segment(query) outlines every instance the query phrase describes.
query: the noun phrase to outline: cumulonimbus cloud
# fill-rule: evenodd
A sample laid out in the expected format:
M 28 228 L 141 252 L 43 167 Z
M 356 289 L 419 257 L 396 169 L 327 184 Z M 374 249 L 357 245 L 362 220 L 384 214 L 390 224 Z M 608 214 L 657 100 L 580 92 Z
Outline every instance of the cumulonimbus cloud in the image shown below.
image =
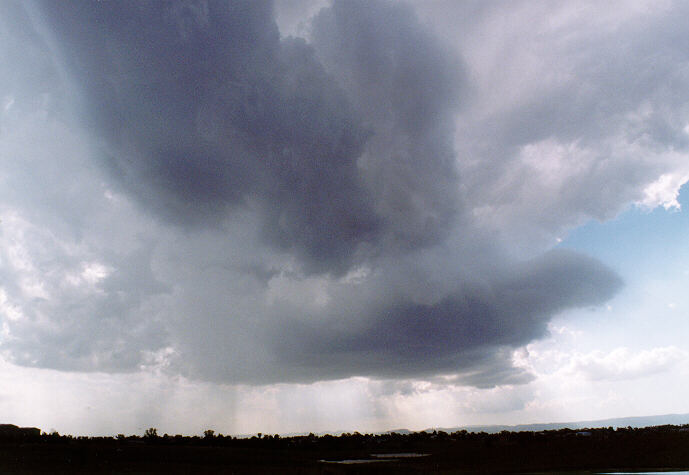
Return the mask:
M 27 318 L 9 321 L 2 354 L 20 364 L 83 370 L 131 371 L 157 361 L 170 370 L 201 378 L 234 382 L 310 381 L 360 375 L 382 377 L 457 374 L 458 381 L 482 387 L 529 380 L 527 374 L 512 365 L 511 350 L 545 335 L 549 317 L 567 308 L 601 304 L 621 287 L 621 279 L 597 260 L 558 250 L 522 260 L 501 249 L 504 240 L 482 222 L 477 202 L 491 195 L 490 169 L 504 169 L 488 159 L 477 174 L 464 162 L 476 159 L 456 153 L 456 120 L 476 98 L 464 60 L 417 19 L 411 6 L 383 1 L 337 0 L 313 17 L 308 39 L 280 37 L 271 2 L 238 0 L 229 2 L 36 2 L 24 16 L 35 31 L 36 57 L 57 84 L 48 94 L 63 100 L 63 107 L 26 120 L 26 124 L 69 123 L 79 153 L 64 160 L 64 173 L 34 192 L 61 195 L 65 183 L 76 183 L 91 205 L 74 214 L 64 202 L 30 202 L 24 196 L 4 195 L 3 202 L 26 221 L 26 229 L 51 228 L 52 235 L 38 232 L 24 242 L 27 266 L 15 259 L 4 271 L 7 305 L 26 310 Z M 35 277 L 46 292 L 33 295 L 18 282 Z M 55 159 L 23 141 L 41 165 Z M 48 129 L 46 141 L 70 135 L 61 128 Z M 36 260 L 38 249 L 51 249 L 53 261 Z M 45 218 L 51 213 L 74 219 L 58 224 Z M 485 178 L 487 189 L 473 195 L 479 178 Z M 4 82 L 10 92 L 21 88 L 20 82 Z M 514 229 L 530 226 L 527 218 Z

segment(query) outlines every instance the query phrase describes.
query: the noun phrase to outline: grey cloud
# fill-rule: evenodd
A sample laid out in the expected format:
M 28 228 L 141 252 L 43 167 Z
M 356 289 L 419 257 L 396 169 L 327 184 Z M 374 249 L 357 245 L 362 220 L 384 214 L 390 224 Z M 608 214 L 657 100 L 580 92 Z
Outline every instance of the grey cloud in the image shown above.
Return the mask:
M 459 185 L 452 142 L 453 116 L 461 100 L 462 73 L 459 59 L 453 55 L 417 21 L 411 8 L 380 2 L 352 1 L 334 2 L 332 8 L 323 10 L 314 18 L 312 33 L 314 47 L 328 69 L 348 93 L 365 123 L 373 127 L 373 135 L 367 142 L 360 163 L 375 200 L 375 208 L 391 233 L 385 244 L 397 248 L 411 248 L 439 241 L 446 237 L 461 206 L 459 202 Z
M 446 237 L 459 206 L 452 140 L 452 112 L 458 100 L 458 61 L 417 23 L 410 8 L 381 2 L 337 2 L 315 18 L 311 44 L 292 38 L 280 40 L 270 2 L 237 2 L 223 3 L 72 2 L 65 6 L 45 3 L 42 16 L 61 44 L 65 66 L 74 75 L 88 122 L 107 143 L 105 166 L 146 206 L 169 220 L 205 227 L 221 221 L 232 210 L 249 204 L 263 216 L 263 234 L 272 245 L 301 257 L 308 270 L 341 272 L 368 256 L 431 244 Z
M 0 352 L 20 364 L 75 370 L 132 371 L 157 358 L 166 370 L 196 378 L 227 382 L 262 383 L 329 379 L 360 375 L 391 379 L 454 373 L 457 382 L 483 387 L 527 382 L 531 376 L 511 364 L 512 350 L 545 335 L 548 319 L 567 308 L 601 304 L 621 286 L 619 278 L 599 262 L 581 255 L 555 251 L 524 262 L 502 250 L 499 236 L 475 223 L 474 208 L 493 192 L 509 166 L 487 160 L 473 138 L 455 154 L 455 138 L 496 129 L 481 119 L 456 132 L 455 114 L 467 121 L 467 106 L 477 103 L 465 66 L 402 3 L 337 1 L 314 17 L 308 39 L 280 38 L 269 2 L 40 2 L 31 17 L 39 33 L 26 37 L 37 53 L 27 63 L 13 56 L 29 78 L 35 60 L 41 66 L 54 108 L 21 118 L 5 114 L 2 170 L 13 185 L 0 190 L 0 211 L 22 215 L 38 233 L 21 240 L 28 265 L 10 261 L 13 235 L 3 227 L 1 284 L 12 304 L 27 310 L 25 319 L 4 320 L 10 333 L 0 341 Z M 111 272 L 91 285 L 65 285 L 65 279 L 93 261 L 108 266 Z M 537 220 L 533 209 L 520 209 L 521 222 L 496 211 L 495 218 L 505 220 L 505 236 L 519 238 Z M 32 110 L 31 100 L 43 93 L 43 86 L 7 80 L 2 87 L 32 97 L 17 104 Z M 25 284 L 32 279 L 42 282 L 49 295 L 36 302 Z M 65 107 L 73 101 L 78 109 L 78 127 Z M 497 155 L 506 140 L 500 133 Z
M 483 224 L 503 235 L 503 242 L 521 252 L 538 252 L 574 227 L 590 219 L 606 220 L 615 216 L 631 202 L 644 200 L 644 188 L 664 174 L 687 175 L 685 156 L 689 143 L 685 128 L 689 115 L 685 99 L 687 86 L 686 65 L 689 57 L 682 45 L 687 32 L 682 20 L 687 6 L 673 1 L 658 9 L 648 2 L 579 2 L 575 8 L 571 2 L 420 2 L 416 6 L 428 23 L 456 44 L 464 58 L 473 81 L 466 87 L 472 91 L 458 119 L 456 144 L 463 159 L 459 163 L 466 205 Z M 537 167 L 525 156 L 531 146 L 537 149 Z
M 160 349 L 167 339 L 166 330 L 157 316 L 160 310 L 157 298 L 170 290 L 153 276 L 150 267 L 152 247 L 148 245 L 126 254 L 112 253 L 108 256 L 89 256 L 94 260 L 89 262 L 88 253 L 76 256 L 60 248 L 62 243 L 54 241 L 55 237 L 34 230 L 31 234 L 23 233 L 24 249 L 33 251 L 34 259 L 29 272 L 17 265 L 7 253 L 0 253 L 6 264 L 2 272 L 3 286 L 11 301 L 21 313 L 21 317 L 7 322 L 9 333 L 1 342 L 0 350 L 6 359 L 16 364 L 79 371 L 133 371 L 146 360 L 146 353 Z M 43 248 L 45 254 L 41 256 L 34 255 L 36 247 Z M 9 233 L 5 232 L 1 238 L 7 238 Z
M 42 18 L 59 40 L 65 66 L 75 78 L 86 120 L 106 144 L 105 165 L 122 186 L 158 215 L 181 224 L 207 226 L 221 221 L 228 211 L 250 202 L 264 217 L 264 236 L 276 246 L 301 256 L 309 266 L 325 270 L 347 266 L 360 243 L 375 241 L 379 225 L 355 163 L 370 132 L 363 127 L 344 96 L 314 57 L 311 46 L 298 39 L 281 40 L 272 15 L 272 4 L 263 0 L 229 2 L 71 2 L 62 6 L 49 2 L 42 5 Z
M 32 110 L 50 105 L 46 103 L 48 99 L 45 94 L 53 91 L 57 88 L 54 79 L 56 72 L 53 63 L 44 59 L 49 55 L 49 48 L 41 39 L 39 34 L 34 29 L 30 17 L 19 2 L 9 1 L 4 5 L 2 18 L 0 20 L 0 38 L 5 46 L 0 51 L 0 60 L 5 64 L 14 66 L 4 68 L 0 74 L 0 87 L 5 94 L 0 99 L 5 103 L 0 103 L 5 113 L 12 109 L 14 114 L 25 114 Z M 8 107 L 8 100 L 12 101 L 12 106 Z
M 280 361 L 290 361 L 291 365 L 283 370 L 283 378 L 293 372 L 297 378 L 355 374 L 382 377 L 418 376 L 441 373 L 467 372 L 461 380 L 480 386 L 492 385 L 500 382 L 528 380 L 529 376 L 519 369 L 512 367 L 510 350 L 547 335 L 547 324 L 551 315 L 568 308 L 604 303 L 621 287 L 622 283 L 617 275 L 594 259 L 566 251 L 553 251 L 541 257 L 506 270 L 495 280 L 482 283 L 464 282 L 456 291 L 434 303 L 417 303 L 407 300 L 364 308 L 371 315 L 359 320 L 347 312 L 321 323 L 301 319 L 278 324 L 275 346 Z M 352 326 L 352 320 L 364 323 Z
M 326 0 L 284 0 L 274 3 L 275 11 L 275 17 L 282 36 L 287 37 L 291 36 L 304 37 L 308 37 L 309 22 L 312 16 L 323 8 L 328 6 L 329 2 Z

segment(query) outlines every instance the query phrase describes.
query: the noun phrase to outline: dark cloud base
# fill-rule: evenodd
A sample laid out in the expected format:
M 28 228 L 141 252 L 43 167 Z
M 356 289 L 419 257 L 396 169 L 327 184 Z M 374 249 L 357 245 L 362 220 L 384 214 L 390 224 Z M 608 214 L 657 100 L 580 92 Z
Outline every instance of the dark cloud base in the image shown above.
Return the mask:
M 433 304 L 425 304 L 403 301 L 381 308 L 365 309 L 371 313 L 360 319 L 346 313 L 326 324 L 312 324 L 301 319 L 279 324 L 272 347 L 276 349 L 279 365 L 290 363 L 283 371 L 282 377 L 308 380 L 355 375 L 387 378 L 460 373 L 462 381 L 481 386 L 489 386 L 503 382 L 528 380 L 528 375 L 512 365 L 512 350 L 547 335 L 547 324 L 552 315 L 569 308 L 602 304 L 622 287 L 620 277 L 596 260 L 568 251 L 552 251 L 541 257 L 518 265 L 503 274 L 496 281 L 480 283 L 462 282 L 458 291 Z M 348 326 L 348 320 L 365 321 L 363 325 Z

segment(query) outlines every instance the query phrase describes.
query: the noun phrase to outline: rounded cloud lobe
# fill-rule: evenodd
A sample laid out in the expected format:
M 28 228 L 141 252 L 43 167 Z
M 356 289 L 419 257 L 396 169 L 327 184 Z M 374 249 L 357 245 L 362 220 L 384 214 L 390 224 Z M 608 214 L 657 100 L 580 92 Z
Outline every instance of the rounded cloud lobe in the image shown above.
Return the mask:
M 391 287 L 389 280 L 377 283 L 372 279 L 366 284 L 374 286 L 373 302 L 365 306 L 365 316 L 354 315 L 351 306 L 344 314 L 340 301 L 320 311 L 333 314 L 328 320 L 319 322 L 316 316 L 290 319 L 277 326 L 278 331 L 274 338 L 281 358 L 293 361 L 292 369 L 286 372 L 285 377 L 294 374 L 296 378 L 325 377 L 329 375 L 372 374 L 382 377 L 398 377 L 410 374 L 450 374 L 459 370 L 470 369 L 460 380 L 478 385 L 492 385 L 497 381 L 524 381 L 528 376 L 512 368 L 511 353 L 505 350 L 543 336 L 550 316 L 564 309 L 579 306 L 601 304 L 621 286 L 618 276 L 595 260 L 570 252 L 549 252 L 538 259 L 518 264 L 483 282 L 462 282 L 450 293 L 437 300 L 415 301 L 410 294 L 385 295 Z
M 463 383 L 482 387 L 527 381 L 530 375 L 512 365 L 512 350 L 546 334 L 549 317 L 567 308 L 602 304 L 622 286 L 618 275 L 595 260 L 575 253 L 554 250 L 523 261 L 509 256 L 475 208 L 491 189 L 472 194 L 480 178 L 489 187 L 502 178 L 499 158 L 469 167 L 463 162 L 473 159 L 456 153 L 456 120 L 476 98 L 464 64 L 418 20 L 410 7 L 393 2 L 336 1 L 312 18 L 309 39 L 280 38 L 270 2 L 40 2 L 30 9 L 38 52 L 31 59 L 43 65 L 56 83 L 22 89 L 21 81 L 3 78 L 2 86 L 16 102 L 2 118 L 6 157 L 23 150 L 39 167 L 22 158 L 12 176 L 28 183 L 25 194 L 2 192 L 3 309 L 2 353 L 16 363 L 73 370 L 127 371 L 153 365 L 201 379 L 255 383 L 322 380 L 358 375 L 393 377 L 446 374 Z M 39 114 L 11 117 L 33 92 L 63 101 Z M 38 201 L 26 196 L 65 196 L 64 188 L 74 189 L 76 206 L 59 200 Z M 46 229 L 26 238 L 7 228 L 7 218 L 29 229 Z M 64 157 L 56 169 L 54 157 L 30 139 L 40 137 Z M 544 153 L 538 147 L 521 151 L 537 158 Z M 512 225 L 517 236 L 531 221 Z M 6 24 L 2 36 L 13 37 L 13 26 Z M 72 146 L 57 142 L 72 136 Z M 17 259 L 17 242 L 25 256 Z M 79 128 L 69 121 L 75 113 Z M 13 3 L 5 9 L 21 12 Z

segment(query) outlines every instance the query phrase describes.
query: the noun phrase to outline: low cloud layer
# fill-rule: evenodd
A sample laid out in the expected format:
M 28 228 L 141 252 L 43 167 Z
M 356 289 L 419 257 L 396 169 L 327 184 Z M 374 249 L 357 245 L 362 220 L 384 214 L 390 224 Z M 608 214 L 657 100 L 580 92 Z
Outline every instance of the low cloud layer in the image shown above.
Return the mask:
M 631 203 L 666 205 L 684 181 L 687 114 L 673 97 L 682 94 L 684 58 L 661 33 L 673 17 L 658 11 L 644 38 L 669 51 L 655 60 L 674 81 L 658 87 L 651 72 L 642 84 L 618 90 L 641 64 L 614 61 L 642 27 L 633 15 L 613 25 L 604 23 L 588 38 L 576 13 L 562 13 L 560 4 L 533 17 L 564 14 L 561 28 L 543 33 L 561 40 L 541 43 L 519 31 L 495 29 L 499 15 L 526 15 L 533 7 L 498 3 L 485 7 L 346 0 L 333 2 L 303 21 L 305 38 L 281 37 L 270 1 L 6 3 L 0 31 L 0 54 L 17 72 L 0 76 L 0 181 L 0 275 L 0 351 L 15 364 L 84 371 L 131 371 L 151 367 L 194 378 L 236 383 L 304 382 L 360 375 L 387 378 L 445 375 L 457 383 L 486 387 L 527 382 L 531 376 L 513 363 L 513 350 L 546 335 L 549 319 L 566 309 L 604 304 L 622 285 L 620 276 L 593 258 L 553 248 L 555 238 L 588 218 L 609 218 Z M 468 22 L 461 33 L 449 34 L 437 16 L 442 13 Z M 530 52 L 521 77 L 516 63 L 525 50 Z M 19 44 L 28 45 L 26 58 L 15 55 Z
M 274 340 L 282 358 L 293 362 L 290 373 L 303 374 L 302 378 L 323 377 L 330 375 L 370 374 L 383 377 L 398 377 L 410 374 L 430 375 L 468 370 L 461 380 L 479 386 L 492 384 L 496 378 L 508 382 L 524 382 L 529 376 L 518 371 L 504 371 L 512 368 L 512 354 L 503 350 L 546 335 L 547 318 L 560 310 L 578 306 L 601 304 L 620 287 L 619 277 L 596 261 L 569 252 L 552 252 L 538 259 L 507 269 L 495 280 L 483 282 L 463 282 L 452 292 L 438 300 L 418 301 L 405 292 L 394 296 L 385 295 L 390 282 L 381 282 L 375 294 L 387 296 L 389 301 L 366 305 L 365 315 L 343 314 L 341 301 L 320 311 L 333 314 L 333 318 L 323 321 L 314 315 L 304 319 L 294 318 L 278 325 L 279 331 Z

